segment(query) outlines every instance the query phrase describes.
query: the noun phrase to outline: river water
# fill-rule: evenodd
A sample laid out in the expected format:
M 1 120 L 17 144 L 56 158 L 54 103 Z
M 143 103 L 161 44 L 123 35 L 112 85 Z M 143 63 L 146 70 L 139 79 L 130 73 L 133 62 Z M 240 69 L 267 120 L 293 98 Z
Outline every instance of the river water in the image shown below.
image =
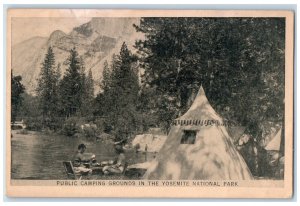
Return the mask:
M 77 150 L 77 146 L 82 143 L 86 144 L 87 148 L 86 152 L 95 154 L 98 162 L 113 159 L 116 155 L 114 151 L 113 144 L 111 144 L 96 141 L 90 142 L 83 139 L 74 138 L 60 135 L 48 135 L 31 131 L 29 134 L 19 134 L 17 130 L 12 130 L 13 137 L 11 140 L 11 146 L 12 156 L 11 166 L 12 170 L 11 177 L 13 179 L 31 179 L 48 180 L 67 179 L 67 177 L 62 162 L 71 160 Z M 127 163 L 133 164 L 145 161 L 145 154 L 136 154 L 132 151 L 126 151 Z

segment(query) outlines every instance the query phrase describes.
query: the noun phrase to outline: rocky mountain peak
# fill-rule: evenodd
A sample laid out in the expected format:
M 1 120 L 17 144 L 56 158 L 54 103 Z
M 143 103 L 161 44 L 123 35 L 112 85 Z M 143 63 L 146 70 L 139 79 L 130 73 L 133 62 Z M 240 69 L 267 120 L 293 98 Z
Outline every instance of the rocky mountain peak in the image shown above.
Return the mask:
M 63 31 L 59 30 L 56 30 L 52 32 L 49 38 L 51 39 L 55 39 L 60 38 L 66 35 Z
M 73 29 L 73 31 L 75 31 L 79 34 L 89 37 L 96 35 L 106 36 L 114 38 L 119 38 L 124 35 L 128 35 L 133 33 L 135 30 L 132 25 L 138 23 L 138 19 L 136 18 L 107 18 L 109 17 L 104 18 L 96 17 L 97 18 L 92 18 L 91 21 Z
M 129 49 L 133 49 L 134 42 L 138 37 L 133 24 L 139 24 L 139 18 L 108 18 L 110 17 L 98 18 L 93 18 L 88 22 L 74 28 L 71 32 L 67 34 L 60 30 L 53 31 L 49 37 L 43 40 L 35 39 L 15 45 L 12 51 L 12 68 L 15 75 L 21 75 L 27 92 L 32 93 L 35 91 L 38 78 L 43 60 L 49 46 L 52 46 L 54 51 L 56 64 L 61 64 L 62 74 L 67 68 L 64 64 L 65 60 L 68 58 L 70 49 L 74 46 L 84 61 L 86 71 L 92 70 L 95 81 L 99 81 L 102 77 L 103 63 L 106 60 L 110 61 L 113 54 L 119 53 L 122 44 L 124 41 L 128 45 Z
M 63 31 L 59 30 L 56 30 L 52 32 L 48 40 L 48 44 L 51 45 L 52 45 L 56 42 L 63 37 L 67 35 L 67 33 L 66 35 Z

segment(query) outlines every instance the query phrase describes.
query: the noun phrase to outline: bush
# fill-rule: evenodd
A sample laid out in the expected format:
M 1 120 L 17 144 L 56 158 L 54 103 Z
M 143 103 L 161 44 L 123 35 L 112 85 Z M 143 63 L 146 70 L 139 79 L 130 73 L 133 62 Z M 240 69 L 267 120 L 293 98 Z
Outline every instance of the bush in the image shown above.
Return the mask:
M 78 118 L 74 117 L 70 117 L 72 118 L 68 118 L 63 125 L 62 130 L 62 134 L 63 134 L 67 136 L 73 136 L 77 133 L 79 132 L 79 128 L 77 124 L 78 120 Z
M 52 131 L 56 131 L 62 128 L 62 123 L 63 125 L 64 118 L 60 117 L 53 117 L 52 119 L 48 118 L 43 119 L 43 117 L 41 116 L 38 116 L 34 117 L 26 117 L 26 119 L 24 121 L 26 125 L 26 129 L 33 131 L 40 131 L 44 130 L 46 131 L 50 130 Z
M 43 128 L 43 120 L 42 116 L 37 116 L 39 117 L 30 117 L 25 119 L 26 129 L 33 131 L 41 131 Z
M 60 117 L 53 117 L 52 119 L 47 122 L 47 128 L 52 131 L 56 131 L 62 128 L 63 123 L 64 125 L 64 119 L 66 118 Z
M 104 119 L 97 119 L 94 121 L 97 127 L 97 131 L 98 133 L 102 133 L 105 129 L 105 123 Z
M 96 138 L 96 128 L 92 127 L 85 127 L 83 130 L 84 136 L 89 139 Z

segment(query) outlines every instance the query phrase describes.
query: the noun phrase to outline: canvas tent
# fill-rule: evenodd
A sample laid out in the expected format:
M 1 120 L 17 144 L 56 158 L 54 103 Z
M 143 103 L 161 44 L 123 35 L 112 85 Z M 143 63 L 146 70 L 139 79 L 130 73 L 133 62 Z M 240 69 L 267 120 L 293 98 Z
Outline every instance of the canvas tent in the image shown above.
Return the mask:
M 132 142 L 132 146 L 134 147 L 137 145 L 139 145 L 139 151 L 145 151 L 145 148 L 147 148 L 147 151 L 150 152 L 159 152 L 165 142 L 167 137 L 164 135 L 143 134 L 142 134 L 141 135 L 137 135 Z
M 210 105 L 203 90 L 202 85 L 191 107 L 185 114 L 174 121 L 165 143 L 155 159 L 151 163 L 147 171 L 143 177 L 146 179 L 166 179 L 171 180 L 188 179 L 193 180 L 198 179 L 209 180 L 248 180 L 253 178 L 243 158 L 235 148 L 233 142 L 226 129 L 221 118 Z
M 265 149 L 268 151 L 278 151 L 280 150 L 281 138 L 282 129 L 279 129 L 275 135 L 271 140 L 266 146 Z

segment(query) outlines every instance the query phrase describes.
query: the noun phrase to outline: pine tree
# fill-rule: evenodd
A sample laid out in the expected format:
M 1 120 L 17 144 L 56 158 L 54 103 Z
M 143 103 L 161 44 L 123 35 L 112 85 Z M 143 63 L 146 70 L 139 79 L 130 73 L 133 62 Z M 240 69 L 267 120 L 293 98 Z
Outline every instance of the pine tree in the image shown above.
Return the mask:
M 88 99 L 91 101 L 94 97 L 94 83 L 92 71 L 93 70 L 89 69 L 88 75 L 86 79 L 86 88 Z
M 61 69 L 61 65 L 59 62 L 57 65 L 56 73 L 56 77 L 59 83 L 60 79 L 61 81 L 62 74 Z
M 104 64 L 103 65 L 102 78 L 100 82 L 100 90 L 101 90 L 97 95 L 95 99 L 94 105 L 94 109 L 93 113 L 95 116 L 102 117 L 104 116 L 105 111 L 108 107 L 104 105 L 106 105 L 107 101 L 105 101 L 104 97 L 108 95 L 103 95 L 108 93 L 110 87 L 111 75 L 110 69 L 107 61 L 105 60 Z
M 13 76 L 12 71 L 11 74 L 11 122 L 15 122 L 20 110 L 20 108 L 22 105 L 23 99 L 22 94 L 24 93 L 25 89 L 25 88 L 21 82 L 22 81 L 22 77 L 20 76 Z
M 105 66 L 104 71 L 102 83 L 102 87 L 103 91 L 102 95 L 103 103 L 103 110 L 105 114 L 108 124 L 112 125 L 116 133 L 116 138 L 119 139 L 127 138 L 134 133 L 138 125 L 137 122 L 137 104 L 139 88 L 138 76 L 137 71 L 133 64 L 135 60 L 133 56 L 129 50 L 124 42 L 118 55 L 114 57 L 111 66 L 111 71 L 109 72 L 108 65 Z
M 102 92 L 108 91 L 111 85 L 110 86 L 111 78 L 111 72 L 107 61 L 105 61 L 103 65 L 102 80 L 100 83 L 100 88 L 104 91 Z
M 81 113 L 83 116 L 90 117 L 92 116 L 93 110 L 94 91 L 94 82 L 92 73 L 91 69 L 90 69 L 87 76 L 86 77 L 83 73 L 82 77 L 83 79 L 83 83 L 84 89 L 83 88 L 82 98 Z
M 41 109 L 43 120 L 44 125 L 49 128 L 54 129 L 51 127 L 53 127 L 52 123 L 55 117 L 57 116 L 58 112 L 58 77 L 55 68 L 55 58 L 52 47 L 49 47 L 43 63 L 38 81 L 37 93 L 39 100 L 39 105 Z
M 81 107 L 82 101 L 82 94 L 84 90 L 84 80 L 82 74 L 82 63 L 80 58 L 79 57 L 78 53 L 75 48 L 74 48 L 70 50 L 70 55 L 67 60 L 68 63 L 68 67 L 60 83 L 60 95 L 62 107 L 62 112 L 65 116 L 66 117 L 74 116 L 77 112 L 79 112 Z

